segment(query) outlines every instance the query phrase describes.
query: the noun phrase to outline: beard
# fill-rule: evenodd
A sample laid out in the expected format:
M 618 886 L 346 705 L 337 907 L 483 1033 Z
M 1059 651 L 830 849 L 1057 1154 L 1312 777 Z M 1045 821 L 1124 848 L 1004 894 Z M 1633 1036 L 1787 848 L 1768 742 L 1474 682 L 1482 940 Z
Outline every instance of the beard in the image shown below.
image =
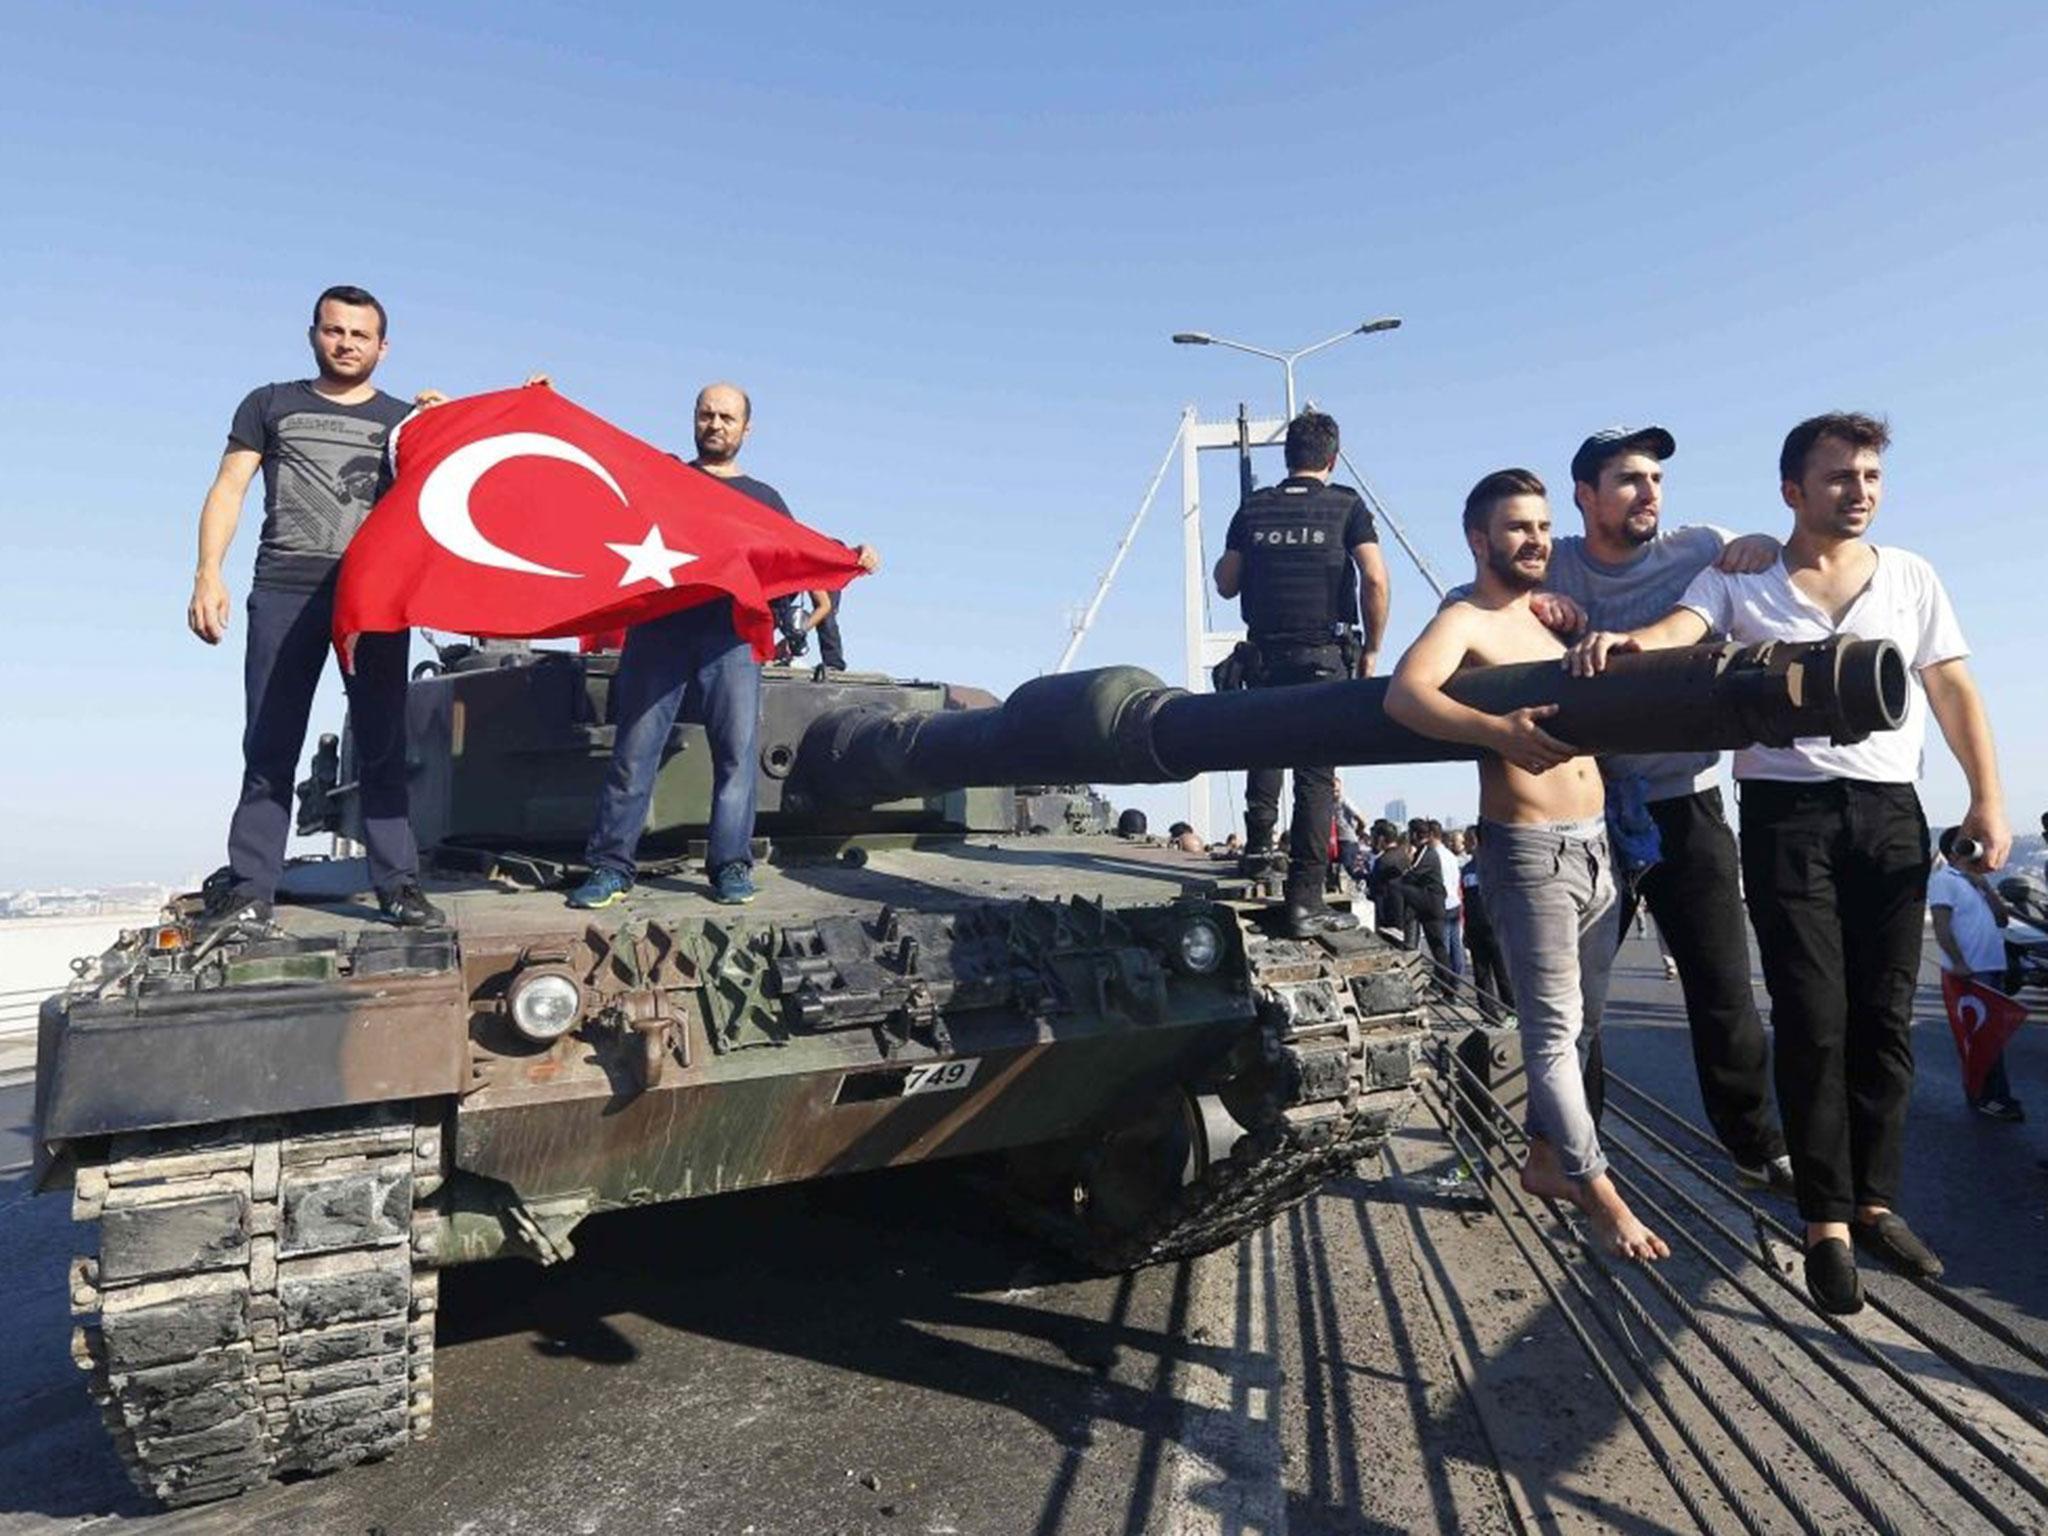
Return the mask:
M 699 438 L 695 440 L 697 459 L 704 464 L 729 464 L 736 456 L 736 449 L 728 444 L 715 447 L 710 446 L 705 439 Z
M 1490 571 L 1513 589 L 1519 591 L 1532 591 L 1541 588 L 1547 574 L 1547 559 L 1539 566 L 1528 566 L 1494 548 L 1488 548 L 1487 565 Z
M 1655 540 L 1659 532 L 1659 519 L 1656 513 L 1639 513 L 1624 519 L 1619 530 L 1623 538 L 1632 546 L 1641 547 Z

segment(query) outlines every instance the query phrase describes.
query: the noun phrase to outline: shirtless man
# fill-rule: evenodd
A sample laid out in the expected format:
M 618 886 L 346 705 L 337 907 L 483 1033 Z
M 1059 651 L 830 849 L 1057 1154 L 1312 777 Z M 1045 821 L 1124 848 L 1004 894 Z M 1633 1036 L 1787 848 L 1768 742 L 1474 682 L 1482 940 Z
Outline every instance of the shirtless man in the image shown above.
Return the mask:
M 1668 1257 L 1669 1247 L 1632 1214 L 1609 1175 L 1585 1092 L 1578 1054 L 1580 1036 L 1598 1034 L 1616 942 L 1616 891 L 1605 837 L 1603 781 L 1596 761 L 1548 734 L 1540 724 L 1556 707 L 1534 705 L 1497 717 L 1460 704 L 1443 693 L 1444 682 L 1464 667 L 1562 658 L 1566 647 L 1531 611 L 1530 598 L 1544 583 L 1551 550 L 1551 518 L 1542 481 L 1526 469 L 1504 469 L 1482 478 L 1465 501 L 1463 527 L 1477 567 L 1470 595 L 1443 608 L 1400 660 L 1386 698 L 1387 714 L 1419 732 L 1489 750 L 1480 763 L 1481 875 L 1488 911 L 1514 984 L 1528 1085 L 1529 1155 L 1521 1176 L 1522 1188 L 1537 1196 L 1569 1200 L 1585 1213 L 1603 1246 L 1617 1257 L 1646 1261 Z

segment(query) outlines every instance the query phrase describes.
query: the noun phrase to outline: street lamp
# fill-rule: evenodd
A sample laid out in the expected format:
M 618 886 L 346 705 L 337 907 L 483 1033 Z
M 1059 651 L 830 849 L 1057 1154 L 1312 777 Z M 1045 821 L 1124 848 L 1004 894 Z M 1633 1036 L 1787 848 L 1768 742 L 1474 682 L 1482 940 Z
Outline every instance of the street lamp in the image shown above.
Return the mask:
M 1291 352 L 1279 352 L 1200 332 L 1176 332 L 1171 339 L 1175 344 L 1186 345 L 1219 346 L 1252 354 L 1280 362 L 1285 370 L 1286 418 L 1290 422 L 1296 414 L 1296 394 L 1294 366 L 1299 359 L 1356 335 L 1366 335 L 1400 328 L 1401 318 L 1388 316 L 1373 319 Z

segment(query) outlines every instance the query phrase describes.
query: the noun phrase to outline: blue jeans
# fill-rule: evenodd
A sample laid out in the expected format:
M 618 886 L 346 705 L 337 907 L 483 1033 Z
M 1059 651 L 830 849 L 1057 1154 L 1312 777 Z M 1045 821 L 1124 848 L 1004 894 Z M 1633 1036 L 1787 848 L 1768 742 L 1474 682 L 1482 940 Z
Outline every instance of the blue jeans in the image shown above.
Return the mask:
M 729 604 L 714 602 L 670 614 L 629 629 L 612 690 L 615 744 L 585 854 L 589 865 L 635 876 L 635 855 L 671 730 L 686 702 L 704 726 L 712 756 L 713 785 L 706 864 L 711 873 L 732 862 L 749 867 L 757 794 L 756 764 L 761 674 L 750 648 L 732 629 Z
M 1462 977 L 1468 973 L 1468 964 L 1464 940 L 1462 917 L 1462 907 L 1447 912 L 1445 919 L 1445 936 L 1448 966 L 1454 975 Z

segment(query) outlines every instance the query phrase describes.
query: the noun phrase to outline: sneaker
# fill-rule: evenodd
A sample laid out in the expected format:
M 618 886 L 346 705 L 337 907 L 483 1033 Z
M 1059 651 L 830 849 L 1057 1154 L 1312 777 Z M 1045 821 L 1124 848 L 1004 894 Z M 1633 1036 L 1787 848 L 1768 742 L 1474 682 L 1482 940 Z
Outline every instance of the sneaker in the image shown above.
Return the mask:
M 426 898 L 416 880 L 404 880 L 389 891 L 380 893 L 378 900 L 379 910 L 388 921 L 399 927 L 423 927 L 444 925 L 445 913 Z
M 1897 1271 L 1912 1278 L 1939 1279 L 1944 1272 L 1944 1265 L 1938 1257 L 1911 1229 L 1905 1221 L 1894 1212 L 1886 1212 L 1870 1222 L 1857 1221 L 1852 1227 L 1857 1241 L 1884 1260 Z
M 1863 1298 L 1861 1283 L 1849 1245 L 1838 1238 L 1824 1238 L 1806 1250 L 1804 1264 L 1807 1287 L 1814 1302 L 1822 1311 L 1835 1315 L 1850 1315 L 1862 1310 Z
M 1794 1188 L 1794 1175 L 1791 1160 L 1787 1153 L 1755 1164 L 1748 1164 L 1738 1159 L 1735 1164 L 1736 1182 L 1742 1187 L 1761 1190 L 1766 1189 L 1782 1193 L 1791 1193 Z
M 749 866 L 745 862 L 733 861 L 720 867 L 712 876 L 713 899 L 721 905 L 740 905 L 752 902 L 757 894 L 757 889 L 751 878 Z
M 632 880 L 620 871 L 605 867 L 600 867 L 593 870 L 590 876 L 568 896 L 567 903 L 571 908 L 594 909 L 607 907 L 619 901 L 632 887 Z
M 1662 961 L 1664 974 L 1666 981 L 1675 981 L 1679 975 L 1675 959 L 1669 956 L 1664 956 Z
M 2023 1107 L 2017 1099 L 1993 1096 L 1971 1102 L 1971 1106 L 1976 1113 L 1998 1121 L 2012 1123 L 2023 1122 L 2026 1117 Z

